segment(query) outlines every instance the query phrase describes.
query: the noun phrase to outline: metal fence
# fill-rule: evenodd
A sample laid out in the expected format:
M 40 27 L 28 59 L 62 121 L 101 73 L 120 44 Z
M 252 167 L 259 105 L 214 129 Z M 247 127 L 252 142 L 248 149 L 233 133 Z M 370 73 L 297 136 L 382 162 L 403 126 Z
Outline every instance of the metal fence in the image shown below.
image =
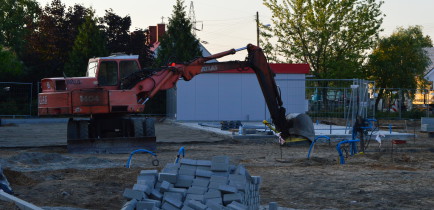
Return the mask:
M 414 89 L 392 88 L 388 88 L 386 89 L 375 89 L 376 97 L 376 104 L 377 116 L 381 118 L 388 119 L 418 119 L 421 117 L 433 117 L 434 94 L 434 90 L 424 89 Z M 380 98 L 377 94 L 381 92 L 383 93 Z
M 4 82 L 0 82 L 0 116 L 8 116 L 12 117 L 19 116 L 31 116 L 33 111 L 34 101 L 33 97 L 35 96 L 33 92 L 33 83 Z
M 358 79 L 343 79 L 339 80 L 337 79 L 333 80 L 329 79 L 306 79 L 306 98 L 308 102 L 308 108 L 307 112 L 314 121 L 330 120 L 333 118 L 345 119 L 346 124 L 354 124 L 356 116 L 360 116 L 364 118 L 375 118 L 375 113 L 373 95 L 375 85 L 373 81 L 370 81 Z
M 361 116 L 365 118 L 394 119 L 418 119 L 421 117 L 432 117 L 433 115 L 434 95 L 434 91 L 425 89 L 402 89 L 398 88 L 382 89 L 375 89 L 375 84 L 371 81 L 356 79 L 326 79 L 305 79 L 305 92 L 307 107 L 307 112 L 315 122 L 324 120 L 345 119 L 347 124 L 352 124 L 356 116 Z M 37 95 L 40 90 L 40 82 L 34 83 L 4 82 L 0 82 L 0 116 L 14 117 L 27 116 L 33 116 L 37 115 Z M 381 90 L 385 93 L 377 100 L 378 94 Z M 293 83 L 295 79 L 290 79 L 284 82 Z M 284 101 L 284 106 L 289 103 Z M 304 80 L 296 80 L 297 83 Z

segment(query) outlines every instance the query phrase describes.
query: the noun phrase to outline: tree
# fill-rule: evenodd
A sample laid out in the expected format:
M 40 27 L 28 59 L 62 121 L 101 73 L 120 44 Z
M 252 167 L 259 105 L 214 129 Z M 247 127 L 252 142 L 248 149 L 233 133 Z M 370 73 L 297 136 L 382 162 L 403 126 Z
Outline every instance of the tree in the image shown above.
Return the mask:
M 376 106 L 386 92 L 385 88 L 394 88 L 413 89 L 413 90 L 406 93 L 410 96 L 414 95 L 414 91 L 418 85 L 418 81 L 424 81 L 424 73 L 431 62 L 425 50 L 422 49 L 425 47 L 432 47 L 432 42 L 429 36 L 424 36 L 420 26 L 411 26 L 406 29 L 402 28 L 398 28 L 391 36 L 380 39 L 376 47 L 370 56 L 366 74 L 369 79 L 374 80 L 377 88 L 379 88 L 379 93 L 376 102 Z
M 121 17 L 115 14 L 112 9 L 108 9 L 110 10 L 106 10 L 106 14 L 102 20 L 102 22 L 106 24 L 106 28 L 105 31 L 108 43 L 108 49 L 110 53 L 123 52 L 127 52 L 127 46 L 129 42 L 130 35 L 129 34 L 129 29 L 131 25 L 131 20 L 130 16 Z
M 175 5 L 173 7 L 173 12 L 171 18 L 170 16 L 166 33 L 162 37 L 161 43 L 158 48 L 157 59 L 156 64 L 159 66 L 163 66 L 168 64 L 168 62 L 172 62 L 181 63 L 190 61 L 194 58 L 202 55 L 199 45 L 199 40 L 191 33 L 192 29 L 192 24 L 187 17 L 183 0 L 177 0 Z M 160 91 L 145 109 L 145 111 L 153 110 L 152 112 L 160 114 L 166 112 L 165 107 L 166 100 L 165 95 L 165 91 Z
M 139 55 L 139 61 L 142 68 L 146 67 L 150 67 L 154 65 L 155 59 L 153 55 L 153 53 L 150 49 L 148 45 L 146 45 L 147 36 L 149 35 L 148 32 L 141 29 L 136 30 L 130 34 L 130 41 L 127 48 L 126 53 Z
M 34 22 L 37 17 L 39 6 L 37 2 L 33 0 L 0 0 L 0 45 L 8 47 L 20 56 L 25 45 L 25 36 L 30 33 L 28 26 L 33 22 Z
M 33 32 L 27 39 L 29 44 L 26 54 L 25 61 L 28 66 L 32 67 L 32 77 L 36 77 L 36 75 L 40 75 L 41 77 L 54 76 L 61 76 L 64 62 L 66 61 L 68 52 L 70 48 L 67 48 L 69 38 L 67 28 L 65 21 L 65 14 L 66 6 L 59 0 L 53 0 L 50 5 L 47 4 L 42 10 Z
M 69 58 L 70 53 L 74 44 L 74 41 L 78 33 L 78 29 L 85 21 L 86 16 L 92 15 L 93 11 L 91 8 L 86 8 L 77 4 L 72 7 L 67 8 L 60 0 L 53 0 L 51 3 L 46 5 L 41 11 L 36 22 L 29 26 L 33 32 L 26 37 L 27 45 L 23 60 L 28 68 L 28 81 L 37 81 L 45 77 L 50 77 L 63 76 L 62 72 L 65 64 Z
M 64 18 L 66 30 L 68 31 L 67 36 L 68 34 L 67 42 L 68 40 L 67 46 L 69 49 L 68 48 L 67 53 L 71 51 L 74 44 L 75 39 L 79 32 L 79 27 L 86 21 L 86 17 L 91 16 L 95 13 L 94 12 L 92 8 L 87 8 L 81 5 L 77 4 L 73 6 L 68 8 L 67 12 L 65 14 L 65 18 Z
M 13 81 L 18 78 L 18 76 L 22 75 L 24 66 L 23 65 L 18 59 L 15 53 L 11 51 L 4 48 L 0 45 L 0 79 L 1 77 L 0 82 L 8 82 Z
M 271 45 L 272 44 L 265 45 L 268 49 L 267 53 L 269 58 L 275 61 L 294 62 L 301 62 L 310 64 L 312 74 L 319 79 L 342 78 L 358 78 L 362 77 L 362 64 L 367 57 L 366 52 L 373 47 L 378 37 L 382 20 L 382 15 L 380 8 L 383 2 L 378 3 L 374 0 L 283 0 L 281 4 L 276 0 L 264 0 L 264 4 L 272 11 L 273 17 L 272 21 L 274 26 L 270 31 L 270 35 L 277 38 L 277 44 Z M 262 31 L 268 30 L 265 26 Z
M 202 55 L 199 45 L 199 40 L 191 33 L 192 29 L 192 24 L 186 15 L 185 8 L 183 0 L 177 0 L 173 8 L 173 13 L 169 20 L 167 31 L 163 36 L 161 43 L 158 50 L 157 63 L 159 65 L 166 65 L 169 60 L 176 62 L 185 62 L 189 61 L 198 56 Z
M 84 76 L 86 72 L 87 63 L 89 58 L 94 57 L 107 56 L 107 51 L 105 45 L 105 40 L 102 32 L 98 26 L 96 19 L 91 16 L 87 16 L 85 21 L 79 28 L 79 32 L 74 42 L 74 45 L 67 62 L 65 65 L 64 71 L 67 76 Z

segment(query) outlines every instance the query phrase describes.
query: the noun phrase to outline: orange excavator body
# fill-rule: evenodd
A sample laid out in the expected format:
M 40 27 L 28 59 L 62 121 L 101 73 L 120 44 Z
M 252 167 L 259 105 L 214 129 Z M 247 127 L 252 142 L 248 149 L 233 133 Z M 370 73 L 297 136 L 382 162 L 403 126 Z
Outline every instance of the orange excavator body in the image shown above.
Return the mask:
M 40 116 L 49 115 L 65 115 L 71 117 L 68 123 L 68 151 L 73 152 L 102 152 L 121 153 L 130 152 L 138 148 L 155 149 L 155 137 L 154 122 L 150 119 L 140 119 L 132 117 L 132 114 L 143 113 L 147 101 L 153 98 L 158 91 L 170 89 L 176 85 L 177 81 L 181 78 L 188 81 L 201 73 L 223 71 L 233 69 L 245 70 L 249 68 L 254 70 L 259 82 L 273 122 L 281 137 L 286 138 L 291 136 L 291 130 L 294 126 L 292 121 L 286 119 L 285 112 L 278 88 L 274 79 L 275 74 L 271 70 L 261 49 L 253 45 L 249 44 L 246 48 L 233 49 L 206 57 L 198 58 L 187 64 L 173 64 L 164 67 L 157 71 L 141 70 L 137 56 L 122 55 L 89 59 L 87 77 L 46 78 L 41 80 L 42 91 L 39 95 L 39 101 L 38 112 Z M 233 54 L 244 49 L 248 50 L 248 61 L 235 61 L 212 63 L 205 62 Z M 76 120 L 72 117 L 89 117 L 89 119 Z M 304 136 L 310 140 L 314 137 L 310 133 Z

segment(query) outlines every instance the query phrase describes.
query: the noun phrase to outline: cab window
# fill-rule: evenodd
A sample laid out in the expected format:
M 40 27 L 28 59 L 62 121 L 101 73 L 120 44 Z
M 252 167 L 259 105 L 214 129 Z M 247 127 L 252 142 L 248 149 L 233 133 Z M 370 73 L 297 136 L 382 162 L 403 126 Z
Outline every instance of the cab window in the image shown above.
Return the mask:
M 90 77 L 96 77 L 97 63 L 98 62 L 90 62 L 88 65 L 87 71 L 87 75 L 85 76 Z
M 104 86 L 112 86 L 117 85 L 118 75 L 117 66 L 117 62 L 113 61 L 102 61 L 100 64 L 98 75 L 98 81 L 99 85 Z
M 137 71 L 139 71 L 139 68 L 137 62 L 133 60 L 129 60 L 131 61 L 121 61 L 120 64 L 120 78 L 124 78 Z

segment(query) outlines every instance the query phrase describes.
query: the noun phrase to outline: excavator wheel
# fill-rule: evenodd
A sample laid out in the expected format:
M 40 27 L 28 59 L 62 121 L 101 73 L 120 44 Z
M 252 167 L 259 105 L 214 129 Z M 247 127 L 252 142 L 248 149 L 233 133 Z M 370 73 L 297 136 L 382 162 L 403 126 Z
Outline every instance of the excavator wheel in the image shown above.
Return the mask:
M 137 118 L 120 117 L 118 118 L 104 118 L 102 117 L 89 120 L 76 120 L 70 119 L 68 123 L 68 152 L 75 153 L 129 153 L 132 151 L 139 149 L 146 149 L 152 151 L 156 151 L 156 142 L 154 120 L 149 118 L 145 120 Z
M 145 135 L 148 136 L 155 136 L 155 119 L 153 118 L 146 118 L 145 121 Z
M 131 119 L 134 126 L 134 136 L 136 137 L 140 137 L 145 136 L 144 129 L 145 125 L 143 120 L 141 119 Z
M 78 125 L 77 121 L 76 121 L 71 118 L 69 118 L 67 126 L 67 137 L 68 141 L 70 139 L 78 139 Z
M 88 139 L 89 137 L 89 122 L 86 120 L 81 120 L 79 121 L 78 122 L 79 134 L 79 138 L 82 139 Z

